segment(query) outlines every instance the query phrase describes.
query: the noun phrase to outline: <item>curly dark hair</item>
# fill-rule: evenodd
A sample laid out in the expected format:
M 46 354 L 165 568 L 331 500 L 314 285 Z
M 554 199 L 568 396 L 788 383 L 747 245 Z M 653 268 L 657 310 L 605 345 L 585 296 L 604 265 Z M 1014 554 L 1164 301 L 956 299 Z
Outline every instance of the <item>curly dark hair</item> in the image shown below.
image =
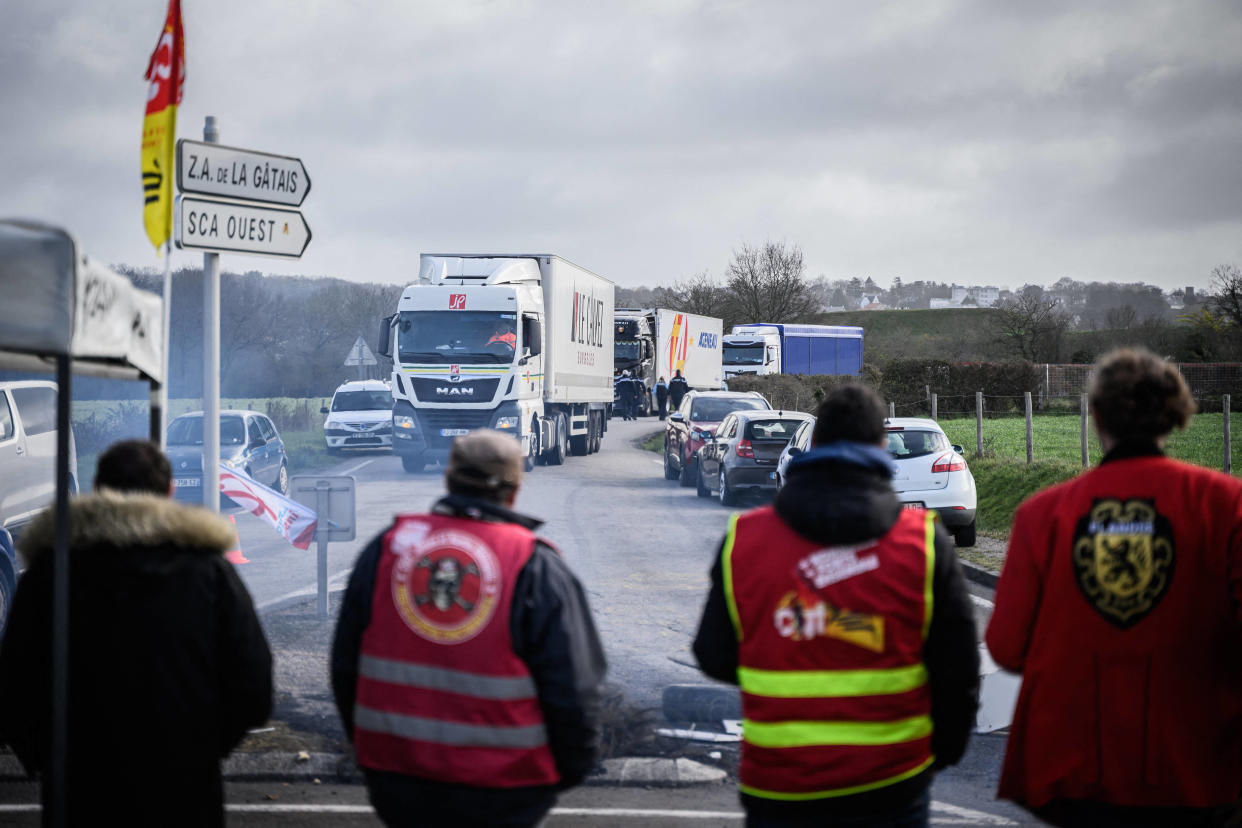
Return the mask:
M 869 387 L 859 384 L 848 384 L 831 391 L 820 405 L 816 413 L 817 418 L 812 435 L 812 445 L 819 446 L 835 440 L 846 440 L 875 445 L 886 436 L 885 421 L 888 412 L 884 403 L 877 393 Z
M 1106 353 L 1098 361 L 1089 386 L 1090 403 L 1099 428 L 1116 440 L 1153 442 L 1175 429 L 1185 429 L 1196 410 L 1196 404 L 1185 381 L 1176 366 L 1143 348 L 1123 348 Z

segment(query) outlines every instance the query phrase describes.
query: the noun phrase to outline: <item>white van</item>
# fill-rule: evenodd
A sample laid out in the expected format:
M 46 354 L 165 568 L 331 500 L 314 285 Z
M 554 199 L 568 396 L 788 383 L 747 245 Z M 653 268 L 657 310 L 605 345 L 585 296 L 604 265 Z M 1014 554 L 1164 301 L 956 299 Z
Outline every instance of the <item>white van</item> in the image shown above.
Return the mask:
M 54 381 L 22 381 L 0 382 L 0 526 L 15 533 L 55 500 L 56 484 L 57 418 L 57 386 Z M 78 476 L 76 446 L 70 432 L 70 492 L 78 492 Z
M 327 451 L 334 454 L 345 448 L 392 448 L 392 420 L 393 398 L 390 386 L 385 382 L 377 380 L 360 380 L 347 382 L 338 387 L 334 393 L 330 406 L 321 407 L 321 413 L 328 415 L 323 425 Z

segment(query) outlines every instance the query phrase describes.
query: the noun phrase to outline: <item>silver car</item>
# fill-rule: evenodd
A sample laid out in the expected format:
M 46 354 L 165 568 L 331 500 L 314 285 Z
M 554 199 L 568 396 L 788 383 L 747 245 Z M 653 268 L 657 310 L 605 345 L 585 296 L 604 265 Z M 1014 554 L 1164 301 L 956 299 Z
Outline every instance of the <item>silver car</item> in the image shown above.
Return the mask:
M 775 484 L 778 492 L 784 486 L 787 480 L 788 467 L 792 459 L 809 450 L 811 437 L 815 426 L 816 418 L 812 418 L 800 424 L 778 459 L 775 474 Z
M 225 410 L 220 412 L 220 462 L 283 494 L 288 490 L 288 463 L 283 443 L 274 425 L 266 415 L 254 411 L 240 410 Z M 184 414 L 170 422 L 167 431 L 167 454 L 172 468 L 175 499 L 201 504 L 203 497 L 203 411 Z
M 699 450 L 697 460 L 699 497 L 706 497 L 717 494 L 723 506 L 735 505 L 741 492 L 768 493 L 776 490 L 775 470 L 778 458 L 798 428 L 812 419 L 810 415 L 799 412 L 766 410 L 734 411 L 725 417 L 708 443 Z
M 0 383 L 0 526 L 16 533 L 55 499 L 56 483 L 57 421 L 57 386 L 55 382 L 32 380 Z M 78 474 L 75 443 L 71 431 L 69 465 L 70 475 L 69 488 L 72 493 L 78 490 Z

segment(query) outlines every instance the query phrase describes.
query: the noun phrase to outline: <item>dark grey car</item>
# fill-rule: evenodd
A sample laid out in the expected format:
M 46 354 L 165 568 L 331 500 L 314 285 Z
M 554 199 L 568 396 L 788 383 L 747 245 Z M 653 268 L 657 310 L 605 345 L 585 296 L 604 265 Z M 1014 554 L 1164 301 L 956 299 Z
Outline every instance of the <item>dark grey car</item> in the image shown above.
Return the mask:
M 809 449 L 816 418 L 812 417 L 799 426 L 779 457 L 775 474 L 775 486 L 778 492 L 787 483 L 787 470 L 791 460 Z
M 773 492 L 776 488 L 776 466 L 782 452 L 800 425 L 814 419 L 804 412 L 764 411 L 739 411 L 729 414 L 721 423 L 713 437 L 698 453 L 698 493 L 702 498 L 717 494 L 722 505 L 733 506 L 742 492 Z
M 225 410 L 220 413 L 220 462 L 283 494 L 288 488 L 288 463 L 283 442 L 270 418 L 258 412 L 245 410 Z M 172 467 L 175 499 L 202 504 L 203 446 L 203 413 L 199 411 L 183 415 L 170 422 L 167 433 L 167 453 Z M 222 503 L 231 503 L 222 497 Z

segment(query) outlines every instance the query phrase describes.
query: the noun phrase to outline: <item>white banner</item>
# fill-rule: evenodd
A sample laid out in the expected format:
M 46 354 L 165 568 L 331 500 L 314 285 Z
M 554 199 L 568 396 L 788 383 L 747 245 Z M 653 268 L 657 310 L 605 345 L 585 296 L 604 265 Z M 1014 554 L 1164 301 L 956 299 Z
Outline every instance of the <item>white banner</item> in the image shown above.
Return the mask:
M 219 481 L 220 491 L 244 509 L 264 520 L 295 547 L 304 550 L 308 548 L 315 535 L 317 524 L 317 515 L 313 510 L 255 481 L 243 473 L 230 468 L 221 463 L 219 467 Z

